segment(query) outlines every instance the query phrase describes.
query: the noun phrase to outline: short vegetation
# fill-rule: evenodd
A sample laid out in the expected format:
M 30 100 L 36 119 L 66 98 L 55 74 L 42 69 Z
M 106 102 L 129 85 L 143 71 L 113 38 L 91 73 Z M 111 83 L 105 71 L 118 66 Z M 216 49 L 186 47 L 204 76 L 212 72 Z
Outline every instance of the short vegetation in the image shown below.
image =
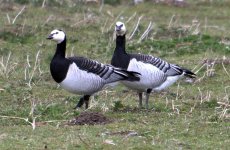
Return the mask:
M 104 0 L 104 4 L 90 2 L 66 0 L 59 1 L 53 0 L 2 0 L 0 7 L 0 106 L 0 149 L 142 149 L 228 149 L 230 141 L 230 112 L 229 108 L 230 84 L 230 44 L 229 1 L 225 0 L 209 1 L 210 0 L 197 1 L 187 0 L 185 5 L 176 5 L 168 3 L 156 3 L 150 0 L 134 6 L 131 1 Z M 80 109 L 75 111 L 73 108 L 81 96 L 71 94 L 61 89 L 52 79 L 49 70 L 49 64 L 54 54 L 55 44 L 45 39 L 54 28 L 62 29 L 68 34 L 67 56 L 75 55 L 84 56 L 109 64 L 115 47 L 114 34 L 114 25 L 117 20 L 123 21 L 128 29 L 127 38 L 127 51 L 134 53 L 146 53 L 190 69 L 197 74 L 197 78 L 193 81 L 185 79 L 178 82 L 166 90 L 158 93 L 152 93 L 150 97 L 150 110 L 138 109 L 138 97 L 136 93 L 120 85 L 106 89 L 98 93 L 91 98 L 91 104 L 89 110 Z M 70 120 L 77 117 L 85 111 L 90 112 L 99 112 L 110 119 L 109 124 L 91 125 L 69 125 Z

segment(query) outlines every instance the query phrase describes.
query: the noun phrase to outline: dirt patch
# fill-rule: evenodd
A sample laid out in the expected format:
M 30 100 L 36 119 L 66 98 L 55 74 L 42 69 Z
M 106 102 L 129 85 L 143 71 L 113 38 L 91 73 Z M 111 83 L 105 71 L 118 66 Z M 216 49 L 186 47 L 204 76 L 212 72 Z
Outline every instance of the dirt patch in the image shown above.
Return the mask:
M 69 121 L 69 125 L 93 125 L 104 124 L 111 123 L 112 121 L 112 119 L 110 119 L 104 115 L 98 112 L 84 112 L 80 114 L 80 115 L 73 119 Z

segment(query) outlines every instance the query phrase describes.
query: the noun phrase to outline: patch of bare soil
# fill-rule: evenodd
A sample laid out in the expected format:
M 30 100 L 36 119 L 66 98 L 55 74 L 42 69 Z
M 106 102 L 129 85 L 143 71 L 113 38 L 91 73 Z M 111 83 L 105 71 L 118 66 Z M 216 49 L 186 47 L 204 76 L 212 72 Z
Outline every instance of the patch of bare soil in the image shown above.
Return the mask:
M 104 115 L 98 112 L 82 112 L 80 115 L 73 119 L 69 121 L 69 125 L 102 125 L 107 124 L 112 122 L 112 119 L 110 119 Z

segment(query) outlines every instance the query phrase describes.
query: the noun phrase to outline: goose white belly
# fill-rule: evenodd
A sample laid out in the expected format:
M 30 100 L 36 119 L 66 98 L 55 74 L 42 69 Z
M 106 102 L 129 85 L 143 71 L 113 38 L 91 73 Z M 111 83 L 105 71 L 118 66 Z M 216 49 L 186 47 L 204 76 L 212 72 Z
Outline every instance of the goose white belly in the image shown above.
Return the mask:
M 136 82 L 122 81 L 123 84 L 132 89 L 144 92 L 148 89 L 152 89 L 156 91 L 159 91 L 166 88 L 178 80 L 180 76 L 173 76 L 167 77 L 167 75 L 162 71 L 156 67 L 151 64 L 144 63 L 136 60 L 137 59 L 132 59 L 129 64 L 129 65 L 127 69 L 129 71 L 133 71 L 141 73 L 140 79 L 141 80 Z
M 181 75 L 179 76 L 172 76 L 166 77 L 168 78 L 164 81 L 166 82 L 164 82 L 159 86 L 154 88 L 153 90 L 156 91 L 160 91 L 164 89 L 165 89 L 170 86 L 174 83 L 181 77 L 183 76 Z
M 88 94 L 90 95 L 102 89 L 104 85 L 103 80 L 98 76 L 92 73 L 86 72 L 88 71 L 81 70 L 77 67 L 75 63 L 72 63 L 69 67 L 68 72 L 65 79 L 60 83 L 60 86 L 64 89 L 72 93 L 79 94 Z

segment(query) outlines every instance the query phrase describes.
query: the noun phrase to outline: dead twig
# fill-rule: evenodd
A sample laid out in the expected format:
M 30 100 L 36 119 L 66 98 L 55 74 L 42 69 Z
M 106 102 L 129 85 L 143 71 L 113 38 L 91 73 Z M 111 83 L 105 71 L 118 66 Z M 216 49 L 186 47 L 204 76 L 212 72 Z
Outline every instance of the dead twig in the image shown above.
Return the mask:
M 43 0 L 42 7 L 43 9 L 45 6 L 46 0 Z
M 101 4 L 100 7 L 99 12 L 101 12 L 104 6 L 104 0 L 101 0 Z
M 135 17 L 137 13 L 136 12 L 130 17 L 129 18 L 126 22 L 127 23 Z
M 28 83 L 25 83 L 30 87 L 28 88 L 32 89 L 31 82 L 37 69 L 39 70 L 40 74 L 42 73 L 40 67 L 40 61 L 39 57 L 40 53 L 40 50 L 39 50 L 36 55 L 35 60 L 35 61 L 32 71 L 29 70 L 29 69 L 31 66 L 29 62 L 29 55 L 27 55 L 27 66 L 25 68 L 25 79 L 26 81 L 28 77 L 29 80 Z
M 30 111 L 29 115 L 32 119 L 32 122 L 28 122 L 32 125 L 33 131 L 35 129 L 36 125 L 36 118 L 38 117 L 34 116 L 34 112 L 36 105 L 35 98 L 30 98 L 31 107 L 31 111 Z
M 220 105 L 226 107 L 230 107 L 230 104 L 228 103 L 220 102 L 216 102 Z
M 152 29 L 153 26 L 151 20 L 147 28 L 140 38 L 139 41 L 140 43 L 146 36 L 147 38 L 147 36 Z
M 26 7 L 27 6 L 23 6 L 23 7 L 15 17 L 12 22 L 13 25 L 20 14 L 21 15 L 24 10 Z
M 6 14 L 8 21 L 8 23 L 11 24 L 11 21 L 8 13 Z
M 198 86 L 198 90 L 200 94 L 200 104 L 204 103 L 203 102 L 203 95 L 199 87 Z
M 172 109 L 175 113 L 176 111 L 176 114 L 180 114 L 180 111 L 177 107 L 181 105 L 176 105 L 174 104 L 174 100 L 172 100 Z M 179 95 L 179 90 L 180 84 L 178 84 L 177 89 L 176 97 L 175 101 L 178 101 L 178 98 L 183 94 Z
M 230 77 L 230 75 L 227 70 L 224 64 L 224 60 L 226 60 L 226 58 L 227 57 L 223 56 L 223 60 L 222 63 L 221 63 L 224 70 L 229 77 Z
M 129 40 L 133 38 L 131 37 L 133 37 L 135 33 L 138 28 L 140 21 L 141 20 L 143 16 L 140 16 L 138 19 L 136 26 L 134 27 L 133 31 L 129 37 Z
M 168 29 L 170 29 L 173 21 L 175 17 L 175 15 L 173 14 L 170 20 L 168 27 Z
M 33 129 L 34 130 L 36 126 L 35 123 L 35 121 L 37 117 L 35 117 L 32 119 L 32 123 L 31 120 L 30 122 L 28 118 L 17 117 L 13 116 L 0 116 L 0 118 L 12 119 L 16 119 L 23 120 L 31 125 Z
M 3 77 L 9 78 L 10 73 L 12 72 L 17 65 L 17 63 L 11 63 L 10 59 L 11 57 L 11 52 L 9 52 L 8 57 L 7 56 L 6 61 L 2 55 L 2 57 L 0 61 L 0 75 L 5 76 Z

